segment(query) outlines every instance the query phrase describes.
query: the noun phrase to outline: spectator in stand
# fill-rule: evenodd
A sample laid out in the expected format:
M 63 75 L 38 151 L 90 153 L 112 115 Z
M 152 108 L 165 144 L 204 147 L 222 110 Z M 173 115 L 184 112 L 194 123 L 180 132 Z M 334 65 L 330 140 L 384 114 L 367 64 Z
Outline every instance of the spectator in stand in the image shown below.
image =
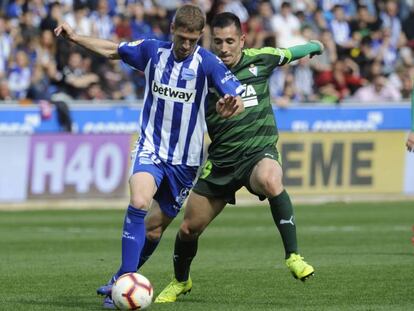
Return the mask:
M 0 79 L 3 79 L 7 74 L 7 70 L 9 58 L 11 54 L 11 52 L 13 45 L 13 40 L 10 34 L 8 33 L 7 28 L 7 23 L 6 18 L 0 15 Z
M 102 100 L 109 99 L 104 91 L 103 92 L 102 85 L 96 82 L 92 82 L 87 88 L 85 92 L 81 95 L 81 99 L 90 100 Z
M 361 76 L 367 78 L 370 73 L 371 67 L 376 57 L 376 54 L 372 44 L 372 40 L 370 36 L 364 36 L 361 41 L 359 47 L 354 48 L 353 53 L 350 55 L 360 68 Z
M 414 49 L 414 3 L 411 7 L 410 12 L 408 16 L 403 23 L 402 26 L 404 33 L 408 41 L 407 44 L 411 49 Z
M 109 14 L 109 8 L 107 0 L 98 0 L 97 11 L 92 12 L 89 17 L 92 25 L 92 36 L 97 37 L 103 39 L 112 40 L 114 36 L 114 29 L 115 27 L 112 19 Z
M 301 44 L 305 42 L 304 38 L 301 37 L 300 30 L 300 23 L 298 18 L 293 14 L 290 2 L 283 2 L 280 9 L 280 13 L 273 16 L 272 21 L 272 25 L 274 33 L 276 33 L 276 45 L 282 47 L 287 48 L 294 45 Z
M 252 14 L 247 24 L 246 43 L 246 45 L 252 48 L 260 48 L 264 46 L 264 42 L 266 37 L 267 37 L 267 33 L 263 30 L 263 26 L 261 17 L 256 14 Z
M 113 17 L 114 21 L 114 30 L 116 38 L 118 38 L 115 40 L 121 42 L 124 41 L 131 41 L 132 39 L 132 31 L 129 19 L 127 16 L 122 13 L 121 13 Z
M 411 67 L 408 67 L 402 64 L 401 64 L 396 67 L 396 68 L 394 72 L 389 75 L 388 79 L 389 83 L 401 92 L 402 99 L 410 99 L 412 87 L 412 80 L 410 75 L 410 71 Z
M 361 42 L 361 40 L 367 37 L 370 38 L 373 32 L 378 32 L 380 29 L 381 23 L 379 19 L 369 13 L 368 7 L 365 5 L 360 5 L 357 10 L 357 14 L 355 18 L 350 21 L 350 26 L 352 34 L 352 37 L 355 42 Z
M 50 99 L 54 90 L 52 86 L 51 82 L 46 72 L 45 73 L 46 68 L 43 67 L 40 63 L 36 63 L 32 71 L 33 71 L 31 77 L 30 85 L 27 92 L 27 98 L 37 100 Z
M 92 34 L 92 23 L 88 16 L 88 9 L 86 5 L 81 3 L 77 4 L 79 5 L 74 6 L 74 11 L 72 12 L 68 12 L 68 13 L 64 15 L 64 21 L 68 23 L 76 32 L 82 35 L 89 36 Z
M 343 8 L 345 16 L 348 18 L 348 17 L 355 16 L 356 9 L 355 2 L 357 1 L 351 0 L 318 0 L 318 6 L 325 12 L 327 16 L 331 19 L 330 13 L 334 10 L 336 6 L 340 6 Z
M 311 71 L 314 77 L 314 91 L 324 103 L 351 99 L 354 91 L 368 80 L 378 75 L 386 75 L 398 89 L 404 99 L 408 98 L 410 85 L 409 79 L 413 79 L 414 39 L 414 1 L 372 0 L 300 0 L 296 1 L 270 0 L 222 0 L 216 1 L 191 0 L 200 4 L 209 15 L 213 16 L 217 11 L 230 10 L 240 16 L 248 27 L 245 47 L 276 46 L 289 46 L 301 40 L 318 39 L 325 44 L 325 53 L 316 60 L 312 59 L 308 68 L 291 66 L 286 74 L 279 72 L 274 75 L 285 76 L 274 95 L 278 103 L 295 101 L 304 102 L 308 96 L 301 94 L 299 75 Z M 69 90 L 67 83 L 58 74 L 68 67 L 69 55 L 77 50 L 64 40 L 57 40 L 57 45 L 50 46 L 49 33 L 43 30 L 53 30 L 66 19 L 81 33 L 110 39 L 117 42 L 151 38 L 169 40 L 169 12 L 188 0 L 55 0 L 11 0 L 2 3 L 3 13 L 0 13 L 0 79 L 13 81 L 17 74 L 14 59 L 18 50 L 24 50 L 29 61 L 28 69 L 34 72 L 30 90 L 35 85 L 39 86 L 46 81 L 51 84 L 47 89 L 55 93 L 57 81 L 62 81 L 60 93 Z M 93 83 L 100 83 L 107 99 L 143 98 L 145 81 L 142 74 L 120 65 L 114 66 L 90 53 L 93 69 L 98 74 Z M 350 74 L 343 61 L 350 57 L 358 66 L 350 71 L 359 72 L 359 77 Z M 201 44 L 209 49 L 208 30 L 207 26 Z M 74 98 L 83 96 L 88 87 L 84 86 Z M 102 97 L 94 85 L 90 93 Z M 336 18 L 334 11 L 340 7 L 340 18 Z M 396 68 L 405 68 L 405 74 Z M 109 69 L 108 74 L 103 72 L 103 68 Z M 39 61 L 43 68 L 36 68 Z M 128 88 L 132 93 L 126 94 Z M 44 77 L 38 80 L 33 77 Z M 36 84 L 33 79 L 42 83 Z
M 45 29 L 52 31 L 57 27 L 57 25 L 63 22 L 63 14 L 61 4 L 58 2 L 52 2 L 49 6 L 49 8 L 47 16 L 43 18 L 40 25 L 40 29 L 43 30 L 47 30 Z
M 19 24 L 20 29 L 20 33 L 24 44 L 29 40 L 34 40 L 38 37 L 40 33 L 39 28 L 35 25 L 33 23 L 33 16 L 32 12 L 28 11 L 23 11 L 22 15 L 20 17 L 20 26 Z
M 12 19 L 19 19 L 19 18 L 23 13 L 23 7 L 25 3 L 25 0 L 17 0 L 13 1 L 10 1 L 7 7 L 6 14 L 6 15 Z
M 8 100 L 12 100 L 12 99 L 9 88 L 8 83 L 9 82 L 5 79 L 1 79 L 0 77 L 0 101 Z
M 380 14 L 383 29 L 386 29 L 390 36 L 390 45 L 395 48 L 398 48 L 406 44 L 406 37 L 402 31 L 402 27 L 400 19 L 398 17 L 398 5 L 397 1 L 393 0 L 387 0 L 385 3 L 385 8 Z
M 344 8 L 340 5 L 335 5 L 332 10 L 333 14 L 333 18 L 330 23 L 330 29 L 333 35 L 334 40 L 337 45 L 338 49 L 338 54 L 342 55 L 346 55 L 352 47 L 354 47 L 355 43 L 352 39 L 351 32 L 351 28 L 346 18 Z
M 122 70 L 121 66 L 118 66 L 118 61 L 114 60 L 109 60 L 98 68 L 98 75 L 102 78 L 102 82 L 103 88 L 106 92 L 108 98 L 111 99 L 118 100 L 122 99 L 126 96 L 122 91 L 122 87 L 128 79 L 128 74 Z M 132 88 L 132 92 L 136 93 L 135 92 L 134 88 Z
M 258 3 L 258 12 L 257 17 L 260 18 L 261 22 L 263 35 L 264 39 L 264 46 L 276 46 L 275 38 L 275 34 L 272 27 L 272 20 L 274 13 L 273 9 L 270 2 L 267 0 L 263 0 Z
M 299 102 L 314 102 L 318 99 L 314 91 L 314 85 L 313 72 L 311 67 L 311 63 L 309 58 L 301 58 L 296 66 L 293 67 L 293 79 L 292 88 L 294 92 L 295 96 L 295 100 Z
M 312 28 L 315 33 L 320 34 L 325 31 L 329 29 L 329 24 L 326 18 L 325 17 L 324 11 L 320 9 L 316 9 L 313 14 L 311 19 L 309 19 L 310 24 Z
M 393 102 L 401 100 L 401 95 L 398 89 L 394 86 L 388 82 L 387 78 L 383 75 L 378 75 L 374 77 L 373 82 L 366 85 L 362 87 L 357 91 L 353 97 L 354 100 L 362 102 L 378 102 L 376 103 L 385 102 Z
M 382 33 L 379 40 L 373 41 L 373 46 L 376 60 L 381 62 L 384 66 L 383 70 L 386 75 L 390 74 L 394 69 L 396 65 L 399 56 L 397 47 L 392 43 L 392 39 L 391 34 L 389 28 L 382 28 Z
M 69 95 L 74 99 L 79 99 L 84 91 L 93 83 L 99 82 L 99 77 L 94 73 L 85 71 L 84 62 L 82 55 L 78 52 L 71 52 L 69 56 L 68 65 L 63 68 L 63 79 L 65 92 Z
M 130 25 L 132 32 L 132 40 L 143 39 L 148 39 L 156 37 L 153 31 L 150 23 L 145 20 L 145 13 L 143 5 L 139 3 L 136 3 L 130 6 L 130 11 L 132 15 L 131 18 Z
M 33 25 L 38 29 L 43 18 L 47 17 L 47 10 L 45 5 L 42 0 L 30 0 L 32 1 L 27 1 L 27 6 L 26 10 L 30 12 L 33 19 Z
M 10 68 L 8 75 L 8 84 L 11 95 L 13 99 L 25 99 L 26 95 L 31 82 L 31 76 L 32 72 L 29 66 L 29 59 L 27 54 L 24 51 L 20 50 L 15 54 L 15 59 Z

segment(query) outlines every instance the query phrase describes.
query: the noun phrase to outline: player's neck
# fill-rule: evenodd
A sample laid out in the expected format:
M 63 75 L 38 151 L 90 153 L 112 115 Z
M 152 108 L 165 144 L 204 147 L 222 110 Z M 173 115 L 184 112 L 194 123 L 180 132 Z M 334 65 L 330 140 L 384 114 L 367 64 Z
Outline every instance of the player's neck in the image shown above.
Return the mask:
M 240 53 L 235 59 L 234 63 L 228 66 L 230 69 L 236 67 L 239 63 L 242 57 L 242 53 Z

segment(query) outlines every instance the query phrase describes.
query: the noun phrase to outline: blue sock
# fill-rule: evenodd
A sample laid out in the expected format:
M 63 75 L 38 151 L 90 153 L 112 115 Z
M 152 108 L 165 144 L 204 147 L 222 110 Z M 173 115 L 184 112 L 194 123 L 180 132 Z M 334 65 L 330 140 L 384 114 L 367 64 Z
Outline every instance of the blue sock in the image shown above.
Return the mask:
M 160 241 L 161 240 L 150 240 L 146 238 L 144 246 L 142 250 L 137 268 L 137 270 L 148 260 L 158 245 Z
M 129 205 L 127 211 L 124 222 L 122 240 L 122 261 L 121 266 L 115 277 L 118 277 L 123 274 L 131 272 L 136 272 L 137 267 L 142 249 L 144 244 L 146 233 L 144 218 L 147 213 L 146 211 L 137 209 Z

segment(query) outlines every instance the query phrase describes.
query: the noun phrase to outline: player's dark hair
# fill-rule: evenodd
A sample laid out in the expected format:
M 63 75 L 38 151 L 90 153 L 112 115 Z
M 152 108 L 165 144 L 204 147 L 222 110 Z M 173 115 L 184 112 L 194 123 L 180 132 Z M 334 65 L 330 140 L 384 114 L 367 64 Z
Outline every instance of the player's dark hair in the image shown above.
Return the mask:
M 181 28 L 185 29 L 190 32 L 197 31 L 202 31 L 205 25 L 205 15 L 201 8 L 197 6 L 191 4 L 187 4 L 182 6 L 177 10 L 175 15 L 173 21 L 175 28 Z
M 216 27 L 220 28 L 224 28 L 232 25 L 236 25 L 235 26 L 239 34 L 243 33 L 242 32 L 240 19 L 234 14 L 229 12 L 224 12 L 218 14 L 213 17 L 211 24 L 211 28 L 216 28 Z

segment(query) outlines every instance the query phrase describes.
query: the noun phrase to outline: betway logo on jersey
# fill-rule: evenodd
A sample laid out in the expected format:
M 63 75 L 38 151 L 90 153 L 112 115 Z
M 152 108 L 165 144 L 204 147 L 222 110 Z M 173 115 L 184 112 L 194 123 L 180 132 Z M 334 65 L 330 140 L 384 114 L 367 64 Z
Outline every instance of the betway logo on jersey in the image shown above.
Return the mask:
M 257 94 L 253 86 L 254 85 L 246 85 L 246 84 L 242 86 L 245 88 L 245 92 L 241 95 L 242 99 L 243 99 L 244 107 L 249 107 L 258 105 Z
M 196 90 L 190 90 L 182 88 L 174 87 L 160 83 L 154 80 L 153 79 L 152 86 L 152 92 L 154 96 L 165 100 L 170 101 L 185 103 L 191 103 L 195 101 Z

